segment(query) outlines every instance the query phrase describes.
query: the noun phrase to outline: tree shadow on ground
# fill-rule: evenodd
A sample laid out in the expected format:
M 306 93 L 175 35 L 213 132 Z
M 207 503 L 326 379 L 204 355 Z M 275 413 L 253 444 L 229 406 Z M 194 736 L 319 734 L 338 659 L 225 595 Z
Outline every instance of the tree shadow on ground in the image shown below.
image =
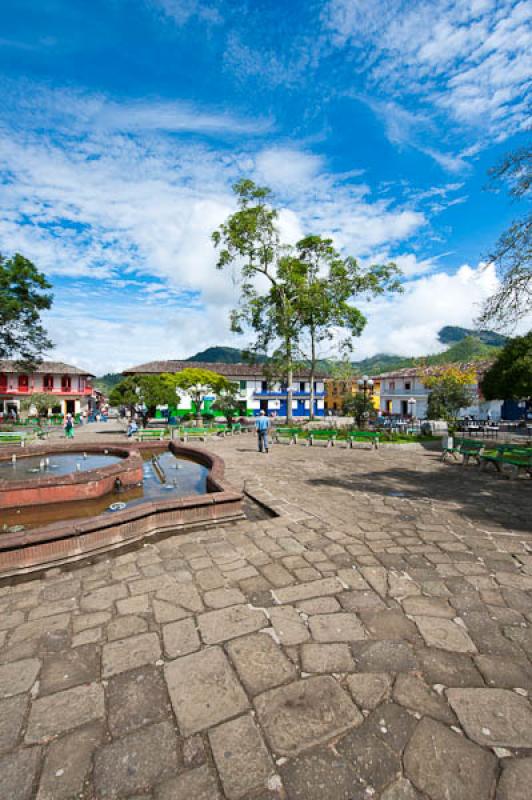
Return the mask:
M 475 466 L 465 467 L 456 464 L 442 465 L 433 472 L 400 467 L 356 473 L 348 477 L 309 478 L 306 483 L 320 488 L 326 486 L 377 495 L 384 498 L 391 497 L 422 501 L 430 501 L 454 504 L 454 508 L 446 509 L 464 514 L 481 527 L 488 530 L 500 525 L 506 528 L 532 533 L 532 479 L 524 477 L 512 480 L 491 471 L 481 472 Z

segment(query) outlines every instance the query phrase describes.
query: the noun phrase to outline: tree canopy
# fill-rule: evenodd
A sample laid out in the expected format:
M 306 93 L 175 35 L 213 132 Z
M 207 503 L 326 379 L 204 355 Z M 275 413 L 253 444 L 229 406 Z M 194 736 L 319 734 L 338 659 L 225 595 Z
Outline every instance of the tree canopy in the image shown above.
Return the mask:
M 32 262 L 17 252 L 10 259 L 0 255 L 0 358 L 13 358 L 23 363 L 27 368 L 31 368 L 41 361 L 43 352 L 52 347 L 51 343 L 41 322 L 41 313 L 51 307 L 53 297 L 49 290 L 51 285 L 42 273 L 38 271 Z
M 423 383 L 430 391 L 427 409 L 427 419 L 441 419 L 450 420 L 456 418 L 460 409 L 468 407 L 473 399 L 472 385 L 476 379 L 476 374 L 474 370 L 462 369 L 458 367 L 450 367 L 440 371 L 436 374 L 424 378 Z
M 148 416 L 153 416 L 158 405 L 177 405 L 180 401 L 176 395 L 174 377 L 173 375 L 163 373 L 159 375 L 142 375 L 128 376 L 113 388 L 109 396 L 110 403 L 114 406 L 123 406 L 133 409 L 141 405 L 146 406 Z
M 532 330 L 525 335 L 513 338 L 505 346 L 494 363 L 484 374 L 481 384 L 482 393 L 487 400 L 502 399 L 513 399 L 520 400 L 532 397 Z
M 210 370 L 199 368 L 187 368 L 174 375 L 169 376 L 174 386 L 184 390 L 190 389 L 197 385 L 204 387 L 208 391 L 217 394 L 223 391 L 229 391 L 234 388 L 234 384 L 223 376 Z
M 500 282 L 499 289 L 485 302 L 479 321 L 483 325 L 490 323 L 503 328 L 514 323 L 529 313 L 532 302 L 532 214 L 528 212 L 512 222 L 509 228 L 502 233 L 487 260 L 495 265 Z M 519 201 L 529 198 L 532 178 L 532 146 L 528 145 L 510 153 L 490 171 L 490 186 L 498 191 L 501 186 L 506 186 L 509 194 L 515 200 Z

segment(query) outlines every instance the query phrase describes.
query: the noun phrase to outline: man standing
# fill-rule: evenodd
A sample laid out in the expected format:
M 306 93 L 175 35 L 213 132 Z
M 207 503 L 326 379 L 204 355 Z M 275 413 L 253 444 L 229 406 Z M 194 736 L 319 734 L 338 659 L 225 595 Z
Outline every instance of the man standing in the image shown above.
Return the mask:
M 258 438 L 258 446 L 259 452 L 263 452 L 268 453 L 268 440 L 267 436 L 270 423 L 268 418 L 267 418 L 263 409 L 260 413 L 255 422 Z

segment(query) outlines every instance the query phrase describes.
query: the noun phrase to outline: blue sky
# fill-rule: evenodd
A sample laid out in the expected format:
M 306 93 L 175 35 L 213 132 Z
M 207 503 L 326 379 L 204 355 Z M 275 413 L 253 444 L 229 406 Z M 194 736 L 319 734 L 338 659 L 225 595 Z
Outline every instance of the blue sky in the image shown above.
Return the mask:
M 244 175 L 271 186 L 281 209 L 282 236 L 290 242 L 309 232 L 331 235 L 343 252 L 363 260 L 394 258 L 405 273 L 405 294 L 366 305 L 369 323 L 355 350 L 359 358 L 380 351 L 415 354 L 438 350 L 437 331 L 444 324 L 471 325 L 480 303 L 497 285 L 493 269 L 481 267 L 482 258 L 517 211 L 503 195 L 485 191 L 487 169 L 509 149 L 524 142 L 526 82 L 531 73 L 532 34 L 529 5 L 519 0 L 319 0 L 257 3 L 250 0 L 4 0 L 0 37 L 0 252 L 23 252 L 48 274 L 55 287 L 55 304 L 46 321 L 56 346 L 53 356 L 100 372 L 155 358 L 187 356 L 211 344 L 241 345 L 229 331 L 228 314 L 237 297 L 236 276 L 217 273 L 209 234 L 234 208 L 230 185 Z

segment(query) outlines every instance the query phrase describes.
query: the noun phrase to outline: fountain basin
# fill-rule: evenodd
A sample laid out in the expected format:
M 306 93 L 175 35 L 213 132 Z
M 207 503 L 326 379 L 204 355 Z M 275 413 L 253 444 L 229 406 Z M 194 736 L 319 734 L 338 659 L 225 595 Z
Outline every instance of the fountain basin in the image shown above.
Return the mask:
M 38 446 L 21 455 L 18 449 L 16 453 L 0 454 L 0 509 L 5 509 L 84 500 L 99 497 L 113 491 L 118 479 L 123 487 L 137 485 L 143 479 L 143 466 L 140 454 L 137 450 L 114 446 L 86 445 L 82 451 L 66 444 Z M 34 473 L 24 469 L 25 461 L 32 466 L 38 461 L 49 459 L 53 462 L 55 456 L 60 463 L 61 458 L 69 456 L 75 471 L 62 473 L 47 469 Z M 110 465 L 76 471 L 73 456 L 79 457 L 80 466 L 84 462 L 83 453 L 87 454 L 89 464 L 92 455 L 96 462 L 105 463 L 107 457 Z M 2 473 L 9 473 L 13 455 L 16 456 L 17 471 L 21 473 L 21 479 L 3 478 Z
M 101 513 L 89 518 L 70 519 L 18 532 L 0 533 L 0 579 L 15 576 L 97 555 L 118 548 L 127 546 L 151 536 L 168 534 L 199 527 L 236 520 L 244 518 L 242 507 L 243 495 L 224 483 L 224 464 L 221 458 L 199 447 L 175 443 L 147 443 L 138 443 L 131 451 L 111 446 L 103 445 L 110 452 L 114 449 L 130 453 L 126 458 L 138 458 L 142 481 L 142 459 L 139 451 L 162 451 L 169 449 L 175 456 L 189 459 L 207 467 L 206 493 L 179 497 L 173 496 L 149 500 L 112 513 Z

